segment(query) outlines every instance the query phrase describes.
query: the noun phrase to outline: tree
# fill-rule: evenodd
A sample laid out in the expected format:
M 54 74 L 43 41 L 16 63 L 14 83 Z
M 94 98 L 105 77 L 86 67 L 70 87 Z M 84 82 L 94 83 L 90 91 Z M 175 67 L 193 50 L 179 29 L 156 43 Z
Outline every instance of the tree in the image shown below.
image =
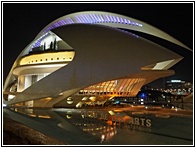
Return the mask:
M 54 44 L 54 48 L 52 49 L 56 50 L 56 39 L 55 37 Z
M 53 48 L 53 44 L 51 40 L 50 46 L 50 50 L 54 49 Z
M 44 41 L 44 45 L 43 49 L 45 52 L 46 48 L 46 43 Z

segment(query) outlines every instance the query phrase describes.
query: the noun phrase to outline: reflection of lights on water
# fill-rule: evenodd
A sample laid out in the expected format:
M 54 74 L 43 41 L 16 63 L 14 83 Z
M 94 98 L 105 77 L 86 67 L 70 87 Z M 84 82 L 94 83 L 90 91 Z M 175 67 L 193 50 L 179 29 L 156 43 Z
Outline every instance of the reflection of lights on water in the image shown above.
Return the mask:
M 68 119 L 72 118 L 72 112 L 71 111 L 67 111 L 66 118 L 67 116 L 67 120 Z
M 103 126 L 102 127 L 92 128 L 87 128 L 89 127 L 81 129 L 86 132 L 89 132 L 94 136 L 98 135 L 96 136 L 100 137 L 100 141 L 101 143 L 104 142 L 108 141 L 110 139 L 117 133 L 116 128 L 111 127 L 107 127 Z
M 111 137 L 114 136 L 114 132 L 112 131 L 110 134 Z
M 144 107 L 147 109 L 148 109 L 148 106 Z
M 51 117 L 47 115 L 38 115 L 38 118 L 43 118 L 50 119 Z
M 104 141 L 106 141 L 112 138 L 112 137 L 118 132 L 114 130 L 112 131 L 107 133 L 106 131 L 106 133 L 101 135 L 101 143 Z
M 96 130 L 99 130 L 99 128 L 96 128 Z
M 101 137 L 102 141 L 103 139 L 104 141 L 105 135 L 102 134 Z
M 67 119 L 70 119 L 72 116 L 73 115 L 66 115 Z
M 85 118 L 84 114 L 83 116 L 82 114 L 82 118 Z
M 62 96 L 63 94 L 64 93 L 59 93 L 59 96 Z
M 170 115 L 166 114 L 156 114 L 155 116 L 159 118 L 170 118 Z

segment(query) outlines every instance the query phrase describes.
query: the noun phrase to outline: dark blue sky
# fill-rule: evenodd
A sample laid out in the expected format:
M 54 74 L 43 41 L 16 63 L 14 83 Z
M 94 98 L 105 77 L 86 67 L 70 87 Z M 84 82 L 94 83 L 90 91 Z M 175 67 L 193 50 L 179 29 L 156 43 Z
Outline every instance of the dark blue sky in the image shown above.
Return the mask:
M 138 19 L 156 27 L 160 29 L 169 34 L 180 41 L 186 45 L 193 50 L 193 23 L 195 23 L 193 19 L 193 3 L 136 3 L 102 3 L 94 3 L 89 3 L 25 3 L 27 4 L 19 3 L 3 3 L 2 7 L 3 9 L 2 24 L 3 22 L 3 36 L 2 34 L 3 44 L 2 48 L 3 54 L 3 82 L 7 76 L 9 71 L 15 60 L 20 53 L 35 37 L 42 29 L 52 21 L 60 17 L 74 12 L 91 10 L 104 11 L 112 12 L 128 16 Z M 162 45 L 170 49 L 184 57 L 185 58 L 170 69 L 175 70 L 176 74 L 170 77 L 165 78 L 165 80 L 170 79 L 181 79 L 187 81 L 193 81 L 193 52 L 189 51 L 178 46 L 174 45 L 162 40 L 158 40 L 151 37 L 154 41 L 158 41 Z M 158 80 L 151 84 L 153 85 L 159 85 L 162 83 L 162 79 Z

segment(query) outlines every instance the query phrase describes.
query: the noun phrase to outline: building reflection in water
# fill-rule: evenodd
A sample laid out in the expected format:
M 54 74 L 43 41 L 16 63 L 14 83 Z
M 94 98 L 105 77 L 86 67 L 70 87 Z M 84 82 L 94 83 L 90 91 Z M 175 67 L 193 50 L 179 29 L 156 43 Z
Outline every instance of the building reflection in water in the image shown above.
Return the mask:
M 144 110 L 137 107 L 137 110 L 127 110 L 122 111 L 120 108 L 111 110 L 103 109 L 70 109 L 60 108 L 48 109 L 14 108 L 11 109 L 7 108 L 4 109 L 4 115 L 12 119 L 50 136 L 70 144 L 76 145 L 80 144 L 89 145 L 91 144 L 96 145 L 113 145 L 117 144 L 126 145 L 157 145 L 168 144 L 179 145 L 183 144 L 184 145 L 193 143 L 193 120 L 191 112 L 186 111 L 166 110 L 162 109 L 160 113 L 158 108 L 149 108 Z
M 29 116 L 35 118 L 53 120 L 58 122 L 57 125 L 58 127 L 66 130 L 70 130 L 72 132 L 85 132 L 91 135 L 96 136 L 99 140 L 100 138 L 100 143 L 106 142 L 114 137 L 117 133 L 118 129 L 124 129 L 126 128 L 131 130 L 144 131 L 150 132 L 150 128 L 148 127 L 134 125 L 130 123 L 130 119 L 133 118 L 123 112 L 119 110 L 112 110 L 108 111 L 106 110 L 102 110 L 72 109 L 62 109 L 64 108 L 45 110 L 32 109 L 20 108 L 11 108 L 16 112 L 21 113 Z

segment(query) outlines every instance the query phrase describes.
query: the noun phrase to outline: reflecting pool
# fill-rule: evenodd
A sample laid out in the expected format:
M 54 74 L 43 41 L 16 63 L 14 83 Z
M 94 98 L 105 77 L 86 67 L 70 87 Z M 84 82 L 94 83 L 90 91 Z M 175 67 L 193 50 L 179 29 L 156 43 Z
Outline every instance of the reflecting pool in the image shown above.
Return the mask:
M 47 135 L 53 137 L 71 145 L 140 145 L 193 145 L 193 116 L 186 112 L 180 111 L 182 112 L 173 111 L 152 109 L 148 109 L 142 110 L 138 108 L 133 109 L 125 108 L 109 108 L 95 109 L 91 108 L 87 109 L 73 109 L 59 108 L 43 109 L 21 108 L 5 108 L 3 115 L 30 127 Z

